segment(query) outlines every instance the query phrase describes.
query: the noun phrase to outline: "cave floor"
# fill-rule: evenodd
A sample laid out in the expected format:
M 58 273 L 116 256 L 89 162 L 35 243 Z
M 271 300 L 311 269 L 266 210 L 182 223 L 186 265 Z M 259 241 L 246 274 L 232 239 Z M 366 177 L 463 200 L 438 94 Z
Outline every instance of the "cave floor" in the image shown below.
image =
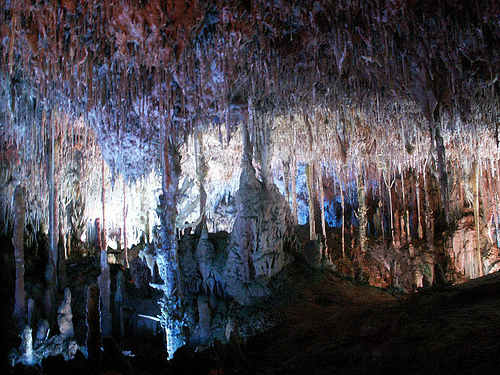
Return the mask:
M 281 308 L 282 323 L 271 331 L 249 341 L 243 350 L 244 364 L 238 372 L 244 374 L 373 374 L 386 373 L 423 374 L 488 374 L 497 373 L 500 362 L 500 275 L 497 273 L 459 285 L 430 288 L 411 295 L 393 295 L 381 289 L 355 284 L 328 271 L 303 288 L 297 285 L 285 291 Z

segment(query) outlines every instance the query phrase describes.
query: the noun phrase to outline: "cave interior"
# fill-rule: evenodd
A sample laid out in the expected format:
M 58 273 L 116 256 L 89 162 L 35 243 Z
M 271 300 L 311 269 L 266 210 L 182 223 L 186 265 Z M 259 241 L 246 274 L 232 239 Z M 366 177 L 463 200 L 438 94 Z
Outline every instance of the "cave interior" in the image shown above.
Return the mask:
M 60 373 L 272 374 L 391 373 L 491 373 L 498 363 L 500 316 L 500 78 L 500 4 L 495 0 L 267 0 L 124 0 L 1 0 L 0 5 L 0 249 L 2 256 L 2 364 L 11 373 Z

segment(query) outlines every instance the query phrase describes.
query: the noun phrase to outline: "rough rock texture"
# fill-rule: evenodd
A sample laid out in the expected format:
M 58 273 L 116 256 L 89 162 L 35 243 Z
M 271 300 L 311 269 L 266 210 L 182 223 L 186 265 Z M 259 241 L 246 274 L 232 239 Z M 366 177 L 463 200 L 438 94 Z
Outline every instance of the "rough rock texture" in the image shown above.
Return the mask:
M 310 240 L 305 244 L 303 252 L 305 261 L 314 269 L 319 269 L 321 266 L 321 248 L 322 246 L 321 241 L 315 240 Z
M 195 256 L 199 266 L 199 270 L 202 277 L 202 287 L 206 294 L 216 294 L 224 298 L 226 292 L 225 269 L 227 265 L 227 251 L 216 251 L 215 247 L 209 239 L 208 233 L 204 228 L 197 246 Z
M 73 324 L 72 320 L 73 316 L 71 308 L 71 292 L 69 288 L 66 288 L 64 292 L 64 298 L 58 310 L 58 318 L 57 320 L 60 332 L 61 337 L 64 339 L 68 339 L 74 337 L 74 331 Z
M 99 310 L 100 293 L 99 289 L 96 285 L 92 285 L 88 288 L 87 301 L 87 334 L 86 343 L 88 355 L 88 358 L 93 369 L 98 370 L 99 369 L 102 355 L 101 351 L 102 343 L 100 321 L 100 308 Z
M 250 166 L 244 166 L 240 181 L 240 188 L 236 194 L 237 214 L 233 230 L 226 268 L 227 293 L 238 302 L 243 305 L 251 303 L 253 299 L 267 296 L 266 284 L 268 280 L 280 272 L 282 268 L 291 261 L 290 255 L 285 252 L 290 229 L 293 221 L 289 207 L 285 199 L 272 184 L 267 186 L 256 179 L 253 170 Z
M 457 228 L 451 236 L 450 256 L 453 257 L 455 269 L 458 274 L 464 276 L 468 279 L 478 277 L 477 272 L 476 259 L 477 247 L 477 232 L 475 227 L 474 216 L 468 215 L 459 220 L 457 224 Z M 483 226 L 480 230 L 481 237 L 479 246 L 481 250 L 481 254 L 484 274 L 495 272 L 499 270 L 500 266 L 498 258 L 498 248 L 488 240 L 486 230 Z

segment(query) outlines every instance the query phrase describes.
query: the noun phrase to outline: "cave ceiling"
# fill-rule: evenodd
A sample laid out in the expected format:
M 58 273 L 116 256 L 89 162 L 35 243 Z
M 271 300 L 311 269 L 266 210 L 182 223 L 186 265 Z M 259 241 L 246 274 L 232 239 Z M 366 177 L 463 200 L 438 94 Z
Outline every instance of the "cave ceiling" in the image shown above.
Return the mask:
M 340 165 L 356 158 L 372 160 L 376 168 L 395 164 L 424 165 L 432 152 L 433 131 L 438 126 L 445 138 L 449 161 L 462 155 L 464 146 L 491 151 L 491 145 L 498 144 L 498 95 L 500 91 L 500 6 L 497 1 L 424 0 L 256 1 L 88 1 L 84 0 L 38 1 L 3 0 L 0 5 L 0 60 L 3 160 L 43 155 L 44 142 L 37 143 L 35 132 L 49 138 L 54 134 L 62 146 L 69 138 L 73 148 L 79 144 L 81 154 L 89 153 L 88 142 L 98 144 L 107 164 L 130 180 L 138 179 L 154 168 L 159 150 L 166 139 L 182 142 L 197 129 L 217 130 L 222 142 L 228 142 L 239 123 L 249 123 L 258 155 L 269 141 L 264 135 L 269 127 L 273 130 L 272 141 L 284 157 L 294 152 L 306 160 L 320 156 L 330 163 Z M 52 133 L 47 125 L 55 118 L 59 119 Z M 86 133 L 82 128 L 91 129 L 94 133 Z

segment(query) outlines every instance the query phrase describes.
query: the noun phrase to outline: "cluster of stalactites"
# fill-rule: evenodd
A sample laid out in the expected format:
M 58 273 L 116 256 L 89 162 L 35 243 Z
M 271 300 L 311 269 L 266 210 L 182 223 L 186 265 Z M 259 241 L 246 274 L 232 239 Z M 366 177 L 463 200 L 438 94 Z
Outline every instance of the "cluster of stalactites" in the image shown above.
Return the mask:
M 477 97 L 490 98 L 482 90 L 490 85 L 498 92 L 495 76 L 499 75 L 500 57 L 497 49 L 500 34 L 497 19 L 500 11 L 494 0 L 458 4 L 427 0 L 422 2 L 346 1 L 331 4 L 326 0 L 305 4 L 290 2 L 255 2 L 250 6 L 231 1 L 218 4 L 192 1 L 179 2 L 154 0 L 146 3 L 75 1 L 45 2 L 23 6 L 21 1 L 10 2 L 1 16 L 3 44 L 0 71 L 15 82 L 23 78 L 36 85 L 35 96 L 49 107 L 63 103 L 71 114 L 99 116 L 96 127 L 110 134 L 134 133 L 142 140 L 154 140 L 162 123 L 172 127 L 173 132 L 192 131 L 193 127 L 236 123 L 247 109 L 284 114 L 291 108 L 306 108 L 317 105 L 336 108 L 341 102 L 339 96 L 368 107 L 379 95 L 415 100 L 427 121 L 435 122 L 443 108 L 467 117 L 471 113 L 472 103 Z

